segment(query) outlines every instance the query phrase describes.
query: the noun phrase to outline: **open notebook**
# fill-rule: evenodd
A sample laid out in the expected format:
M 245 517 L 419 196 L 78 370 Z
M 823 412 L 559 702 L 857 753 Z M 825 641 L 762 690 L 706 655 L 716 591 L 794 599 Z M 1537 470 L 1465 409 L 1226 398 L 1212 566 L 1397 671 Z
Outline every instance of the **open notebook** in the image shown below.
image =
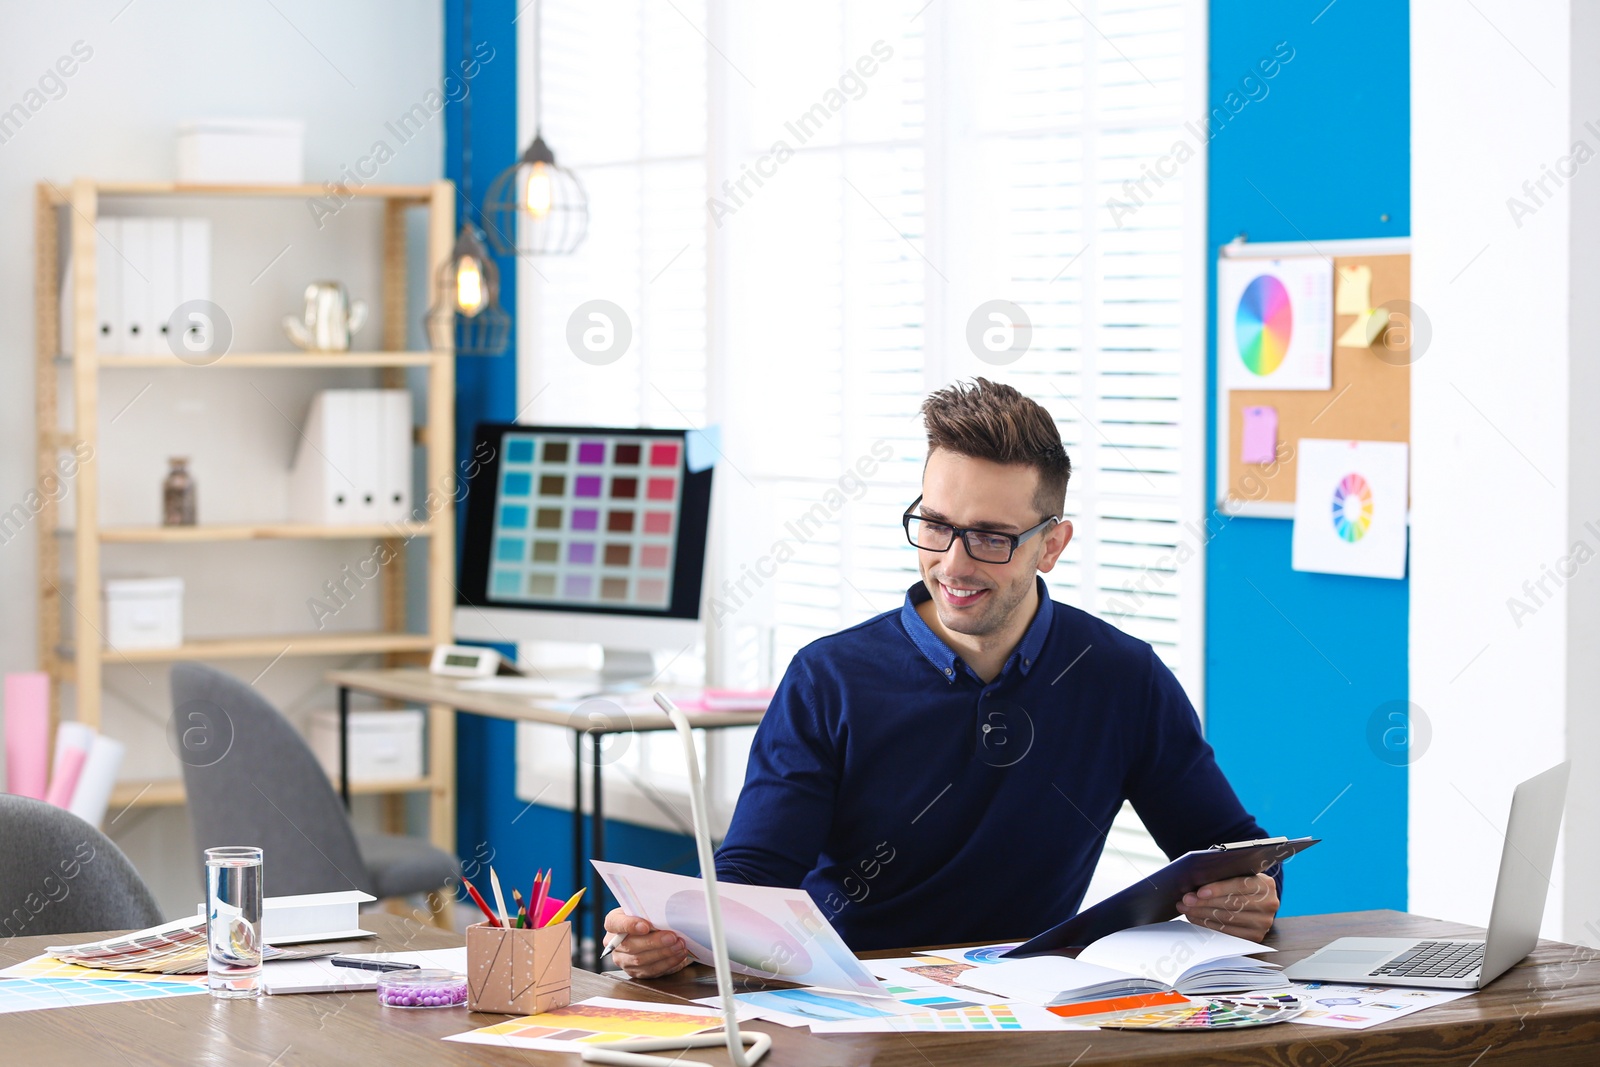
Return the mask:
M 1177 920 L 1126 929 L 1098 939 L 1073 958 L 1054 954 L 1000 960 L 962 972 L 960 983 L 1018 1001 L 1051 1006 L 1171 990 L 1190 996 L 1289 987 L 1279 965 L 1249 958 L 1249 954 L 1276 951 L 1267 946 Z

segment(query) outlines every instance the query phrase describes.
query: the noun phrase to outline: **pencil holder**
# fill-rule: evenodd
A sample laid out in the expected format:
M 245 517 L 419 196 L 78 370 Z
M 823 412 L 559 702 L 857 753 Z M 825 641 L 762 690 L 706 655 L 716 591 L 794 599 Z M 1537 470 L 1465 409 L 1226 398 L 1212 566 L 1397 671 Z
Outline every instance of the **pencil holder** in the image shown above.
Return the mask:
M 479 923 L 466 928 L 467 949 L 468 1007 L 470 1011 L 525 1015 L 536 1014 L 570 1004 L 571 988 L 571 922 L 565 922 L 541 928 L 502 928 Z

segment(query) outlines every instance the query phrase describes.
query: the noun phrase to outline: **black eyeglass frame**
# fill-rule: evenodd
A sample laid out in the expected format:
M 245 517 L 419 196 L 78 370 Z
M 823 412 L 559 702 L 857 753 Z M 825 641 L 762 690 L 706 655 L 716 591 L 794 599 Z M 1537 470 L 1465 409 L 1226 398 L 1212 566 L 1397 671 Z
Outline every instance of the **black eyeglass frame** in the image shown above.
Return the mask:
M 1052 515 L 1030 528 L 1018 534 L 1011 534 L 1001 531 L 956 527 L 911 513 L 921 504 L 923 497 L 920 493 L 902 514 L 902 523 L 909 545 L 920 550 L 941 553 L 949 551 L 959 539 L 970 558 L 978 562 L 999 565 L 1008 564 L 1021 544 L 1043 531 L 1049 524 L 1061 522 L 1061 515 Z M 950 544 L 943 549 L 932 549 L 918 543 L 912 534 L 910 524 L 913 519 L 949 528 L 952 532 Z M 991 537 L 1004 537 L 1010 540 L 1010 549 L 1004 561 L 984 559 L 975 553 L 968 538 L 968 534 L 980 534 Z

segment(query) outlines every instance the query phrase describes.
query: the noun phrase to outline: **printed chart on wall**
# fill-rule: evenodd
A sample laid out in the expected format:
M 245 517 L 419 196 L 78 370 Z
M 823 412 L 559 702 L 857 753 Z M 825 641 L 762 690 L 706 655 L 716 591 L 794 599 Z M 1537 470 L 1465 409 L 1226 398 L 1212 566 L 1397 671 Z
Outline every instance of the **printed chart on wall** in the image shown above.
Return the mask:
M 1407 542 L 1408 444 L 1401 442 L 1301 439 L 1297 477 L 1294 526 L 1292 537 L 1292 565 L 1295 570 L 1397 579 L 1405 577 Z
M 1227 390 L 1325 390 L 1331 388 L 1333 309 L 1333 263 L 1324 256 L 1311 256 L 1280 259 L 1218 259 L 1217 351 Z

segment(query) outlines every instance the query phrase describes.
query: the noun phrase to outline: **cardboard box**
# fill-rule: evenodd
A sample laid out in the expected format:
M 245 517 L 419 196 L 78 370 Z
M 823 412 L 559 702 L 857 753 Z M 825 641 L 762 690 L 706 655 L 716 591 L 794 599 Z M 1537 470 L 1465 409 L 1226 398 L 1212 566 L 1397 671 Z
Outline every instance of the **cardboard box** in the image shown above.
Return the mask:
M 183 643 L 182 607 L 184 584 L 182 577 L 167 578 L 107 578 L 104 583 L 104 613 L 106 642 L 111 649 L 156 648 L 176 647 Z
M 571 922 L 565 922 L 542 928 L 518 929 L 493 927 L 481 922 L 466 928 L 468 962 L 468 1010 L 478 1012 L 530 1015 L 569 1005 L 571 997 Z

